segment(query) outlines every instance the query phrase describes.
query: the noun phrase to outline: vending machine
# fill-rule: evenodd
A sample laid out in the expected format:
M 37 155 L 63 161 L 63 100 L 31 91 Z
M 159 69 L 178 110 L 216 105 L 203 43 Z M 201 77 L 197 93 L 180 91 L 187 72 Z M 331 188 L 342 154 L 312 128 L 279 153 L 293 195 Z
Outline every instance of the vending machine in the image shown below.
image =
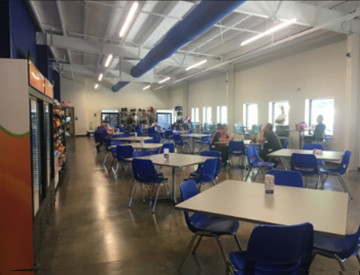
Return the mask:
M 0 75 L 0 199 L 0 219 L 1 223 L 0 244 L 0 274 L 12 274 L 17 271 L 23 271 L 22 274 L 34 274 L 34 261 L 51 208 L 53 204 L 54 196 L 53 184 L 54 172 L 52 125 L 52 112 L 53 92 L 52 87 L 30 61 L 17 59 L 0 59 L 0 65 L 2 69 Z

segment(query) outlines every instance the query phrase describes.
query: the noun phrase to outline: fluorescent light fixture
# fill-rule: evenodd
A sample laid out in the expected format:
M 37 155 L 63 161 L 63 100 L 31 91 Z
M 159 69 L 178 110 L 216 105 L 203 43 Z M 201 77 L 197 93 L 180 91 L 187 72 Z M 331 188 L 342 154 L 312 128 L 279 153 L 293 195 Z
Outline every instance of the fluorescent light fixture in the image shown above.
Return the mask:
M 163 79 L 158 82 L 160 84 L 165 82 L 171 79 L 169 78 L 171 77 L 167 77 Z
M 187 71 L 199 66 L 207 62 L 207 59 L 203 59 L 205 60 L 199 61 L 200 62 L 196 63 L 195 64 L 190 66 L 185 69 Z
M 272 28 L 271 28 L 263 33 L 257 35 L 245 41 L 240 44 L 242 46 L 244 46 L 267 35 L 268 35 L 282 29 L 296 22 L 296 18 L 289 20 L 282 22 L 284 23 L 279 24 L 276 26 Z
M 124 24 L 123 25 L 119 34 L 120 37 L 123 37 L 128 28 L 130 23 L 133 18 L 138 7 L 138 2 L 134 2 L 128 14 Z
M 147 90 L 148 89 L 152 86 L 150 85 L 146 85 L 148 86 L 143 87 L 143 90 Z
M 104 65 L 106 67 L 108 67 L 113 57 L 113 55 L 111 54 L 109 54 Z
M 99 83 L 103 78 L 103 74 L 101 72 L 98 78 Z
M 97 82 L 94 87 L 96 90 L 99 86 L 99 84 Z

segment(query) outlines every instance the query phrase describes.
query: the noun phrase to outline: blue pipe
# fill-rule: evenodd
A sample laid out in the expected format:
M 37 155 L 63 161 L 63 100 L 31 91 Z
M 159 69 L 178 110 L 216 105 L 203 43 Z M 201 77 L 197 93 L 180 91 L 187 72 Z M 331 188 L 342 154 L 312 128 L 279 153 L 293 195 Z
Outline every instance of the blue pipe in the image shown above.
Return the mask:
M 159 44 L 152 49 L 138 64 L 131 69 L 131 75 L 134 77 L 139 77 L 146 73 L 163 60 L 169 57 L 181 47 L 194 39 L 206 31 L 230 13 L 236 8 L 246 1 L 245 0 L 239 1 L 206 1 L 202 0 L 192 12 L 172 28 L 166 35 Z
M 118 92 L 119 90 L 131 82 L 125 81 L 127 82 L 123 81 L 120 81 L 118 82 L 112 87 L 112 91 L 114 92 Z

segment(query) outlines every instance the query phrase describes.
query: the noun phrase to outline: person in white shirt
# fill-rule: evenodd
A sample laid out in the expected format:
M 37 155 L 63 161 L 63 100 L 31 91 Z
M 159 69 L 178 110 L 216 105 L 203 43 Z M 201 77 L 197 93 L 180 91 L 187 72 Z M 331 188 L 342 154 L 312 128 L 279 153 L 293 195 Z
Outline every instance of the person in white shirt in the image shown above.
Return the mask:
M 276 119 L 275 118 L 275 123 L 279 125 L 283 125 L 286 119 L 285 109 L 284 106 L 281 106 L 281 109 L 282 113 L 278 115 Z

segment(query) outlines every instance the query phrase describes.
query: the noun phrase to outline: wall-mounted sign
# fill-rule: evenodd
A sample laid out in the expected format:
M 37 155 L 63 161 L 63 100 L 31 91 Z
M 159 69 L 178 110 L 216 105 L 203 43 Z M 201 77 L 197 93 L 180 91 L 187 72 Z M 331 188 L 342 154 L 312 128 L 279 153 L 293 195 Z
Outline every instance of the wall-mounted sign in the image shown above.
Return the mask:
M 45 94 L 51 98 L 53 98 L 54 93 L 53 88 L 53 86 L 48 79 L 45 78 Z
M 31 61 L 29 61 L 29 83 L 32 87 L 41 92 L 44 93 L 45 88 L 44 77 Z

